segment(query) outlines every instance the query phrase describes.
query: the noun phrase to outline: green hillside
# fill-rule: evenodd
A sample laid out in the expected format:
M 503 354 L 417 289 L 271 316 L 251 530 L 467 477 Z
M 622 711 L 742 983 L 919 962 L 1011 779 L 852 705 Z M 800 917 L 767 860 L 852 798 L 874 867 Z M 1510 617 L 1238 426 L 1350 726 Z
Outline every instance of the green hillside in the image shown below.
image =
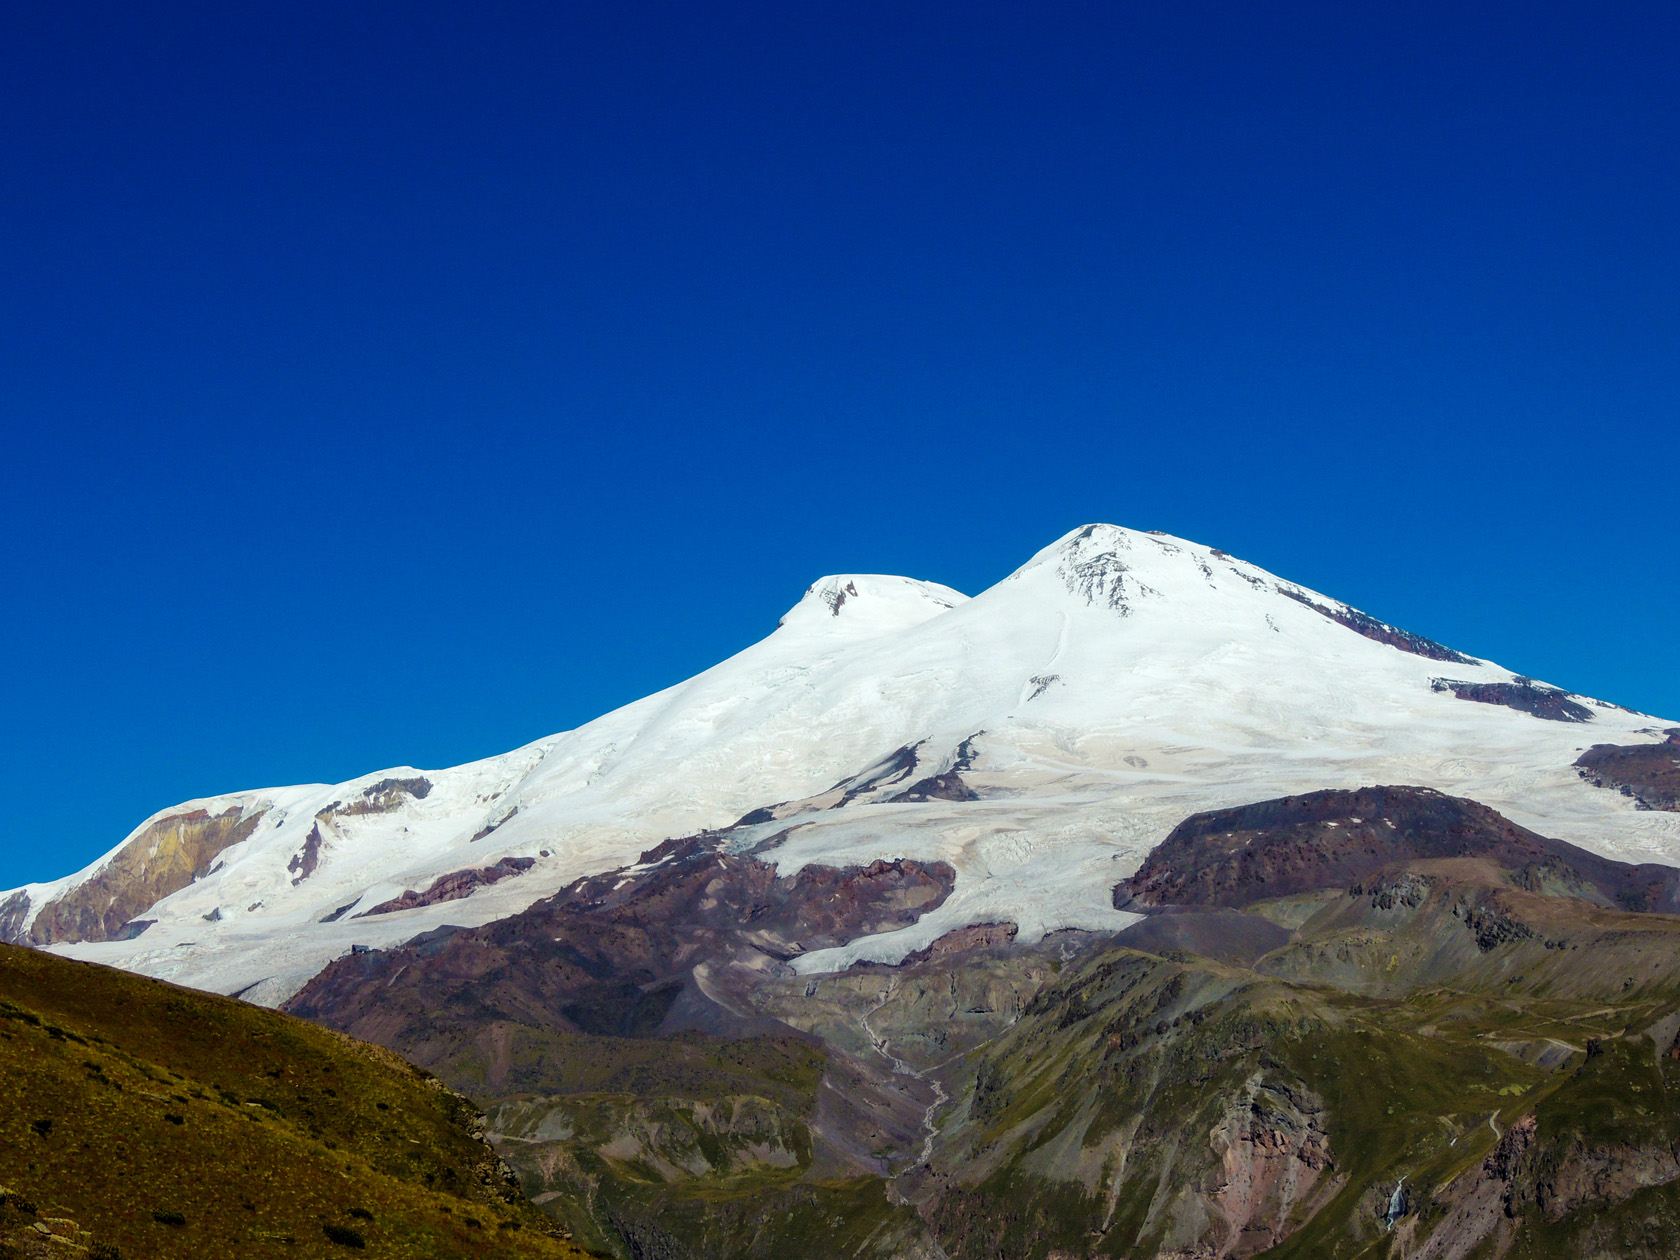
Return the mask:
M 263 1008 L 40 952 L 0 945 L 0 1257 L 88 1255 L 101 1258 L 388 1256 L 393 1257 L 576 1257 L 586 1254 L 525 1203 L 479 1136 L 476 1107 L 389 1051 Z

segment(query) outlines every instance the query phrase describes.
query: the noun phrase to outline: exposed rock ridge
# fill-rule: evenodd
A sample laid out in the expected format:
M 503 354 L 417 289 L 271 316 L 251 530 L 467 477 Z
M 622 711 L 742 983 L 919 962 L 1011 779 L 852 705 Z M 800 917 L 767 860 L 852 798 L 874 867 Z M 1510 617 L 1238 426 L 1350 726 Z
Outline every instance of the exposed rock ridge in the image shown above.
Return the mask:
M 353 917 L 360 918 L 391 913 L 464 898 L 480 887 L 492 884 L 506 877 L 521 875 L 535 864 L 535 858 L 517 858 L 509 856 L 503 858 L 493 866 L 460 870 L 441 875 L 423 892 L 408 890 L 399 896 L 380 903 Z
M 42 906 L 27 932 L 27 944 L 43 945 L 60 942 L 115 940 L 129 921 L 159 901 L 207 874 L 224 851 L 250 837 L 267 810 L 234 806 L 213 815 L 203 808 L 168 814 L 156 819 L 113 855 L 96 875 Z M 0 939 L 20 944 L 19 929 L 28 901 L 14 904 L 15 898 L 0 910 Z
M 1613 789 L 1634 799 L 1640 808 L 1651 810 L 1680 811 L 1680 727 L 1666 732 L 1667 738 L 1663 743 L 1634 745 L 1594 744 L 1574 762 L 1582 778 L 1597 787 Z
M 1181 823 L 1116 892 L 1117 902 L 1130 898 L 1144 906 L 1197 905 L 1239 908 L 1260 901 L 1320 890 L 1346 888 L 1395 863 L 1421 859 L 1487 857 L 1512 870 L 1558 860 L 1599 892 L 1607 902 L 1632 910 L 1672 912 L 1680 908 L 1680 870 L 1653 864 L 1631 866 L 1528 831 L 1484 805 L 1425 788 L 1396 786 L 1315 792 L 1195 815 Z
M 1521 1190 L 1517 1183 L 1525 1158 L 1534 1142 L 1537 1125 L 1533 1115 L 1523 1117 L 1499 1138 L 1493 1150 L 1470 1172 L 1460 1177 L 1441 1197 L 1448 1213 L 1409 1260 L 1461 1260 L 1494 1233 L 1508 1235 L 1521 1203 Z
M 1063 542 L 1057 572 L 1070 594 L 1084 600 L 1087 605 L 1104 605 L 1124 618 L 1132 613 L 1131 603 L 1143 596 L 1156 596 L 1160 593 L 1133 575 L 1130 566 L 1120 558 L 1119 551 L 1131 548 L 1125 532 L 1106 526 L 1088 525 Z
M 1380 621 L 1359 610 L 1346 605 L 1332 607 L 1318 602 L 1298 588 L 1281 584 L 1276 587 L 1279 593 L 1309 608 L 1323 616 L 1369 639 L 1424 658 L 1457 664 L 1476 665 L 1482 662 L 1434 641 Z
M 1570 722 L 1585 722 L 1593 719 L 1592 711 L 1577 702 L 1561 689 L 1536 684 L 1528 679 L 1520 678 L 1512 682 L 1471 682 L 1442 678 L 1432 680 L 1432 689 L 1438 692 L 1451 692 L 1457 699 L 1507 707 L 1547 720 Z

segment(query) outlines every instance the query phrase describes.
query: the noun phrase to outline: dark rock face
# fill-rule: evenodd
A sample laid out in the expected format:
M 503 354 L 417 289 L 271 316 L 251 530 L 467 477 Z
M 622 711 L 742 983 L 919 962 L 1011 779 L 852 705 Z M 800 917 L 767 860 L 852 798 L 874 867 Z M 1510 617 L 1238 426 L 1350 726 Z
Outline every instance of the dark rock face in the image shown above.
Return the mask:
M 788 878 L 755 857 L 720 853 L 715 838 L 691 837 L 666 842 L 643 855 L 638 866 L 583 879 L 521 913 L 474 930 L 440 929 L 396 949 L 342 958 L 323 971 L 286 1006 L 294 1013 L 385 1044 L 425 1063 L 427 1045 L 441 1032 L 465 1040 L 497 1021 L 603 1035 L 650 1035 L 660 1029 L 674 1005 L 716 1009 L 694 976 L 703 967 L 750 955 L 769 967 L 806 951 L 905 926 L 944 901 L 954 884 L 955 872 L 943 863 L 875 862 L 861 869 L 808 866 Z
M 399 808 L 409 799 L 424 799 L 431 792 L 432 784 L 424 776 L 408 779 L 386 778 L 366 787 L 359 798 L 346 805 L 334 805 L 330 810 L 340 815 L 359 815 L 383 813 Z
M 1680 1233 L 1673 1215 L 1674 1189 L 1680 1178 L 1680 1161 L 1667 1117 L 1629 1121 L 1629 1117 L 1650 1114 L 1644 1106 L 1626 1106 L 1626 1100 L 1648 1091 L 1665 1091 L 1664 1069 L 1634 1043 L 1588 1038 L 1584 1057 L 1555 1096 L 1511 1124 L 1477 1169 L 1442 1188 L 1435 1199 L 1447 1211 L 1422 1249 L 1411 1254 L 1431 1260 L 1473 1254 L 1652 1257 L 1673 1255 Z M 1620 1108 L 1604 1107 L 1608 1098 L 1624 1099 Z
M 1479 949 L 1488 952 L 1508 943 L 1533 939 L 1536 934 L 1526 923 L 1508 912 L 1496 901 L 1464 904 L 1462 911 L 1466 926 L 1474 935 Z
M 388 813 L 400 808 L 410 799 L 423 799 L 431 792 L 432 784 L 423 777 L 407 779 L 386 778 L 366 787 L 359 797 L 347 802 L 337 800 L 315 814 L 315 821 L 300 850 L 289 860 L 287 870 L 295 875 L 291 883 L 296 886 L 312 875 L 318 867 L 324 840 L 321 830 L 322 823 L 331 825 L 336 818 Z M 473 839 L 480 838 L 494 828 L 489 828 Z
M 1614 789 L 1632 798 L 1644 808 L 1653 810 L 1680 811 L 1680 727 L 1667 733 L 1669 738 L 1662 744 L 1622 746 L 1603 744 L 1593 745 L 1573 763 L 1583 778 L 1597 787 Z
M 931 800 L 967 801 L 980 799 L 978 795 L 961 777 L 961 772 L 971 769 L 978 754 L 977 742 L 983 731 L 966 739 L 958 746 L 952 766 L 948 771 L 918 780 L 905 790 L 888 798 L 889 802 L 919 802 Z
M 829 608 L 831 616 L 838 616 L 848 597 L 856 597 L 858 593 L 854 582 L 848 581 L 845 586 L 823 594 L 822 599 Z
M 1487 858 L 1512 871 L 1559 863 L 1583 885 L 1597 890 L 1606 903 L 1635 911 L 1680 911 L 1680 870 L 1655 864 L 1632 866 L 1523 829 L 1486 806 L 1425 788 L 1401 786 L 1318 792 L 1195 815 L 1179 825 L 1148 857 L 1136 875 L 1116 888 L 1117 905 L 1132 899 L 1144 906 L 1178 905 L 1238 908 L 1273 898 L 1356 885 L 1392 863 L 1444 858 Z
M 1569 694 L 1557 689 L 1537 685 L 1528 680 L 1506 683 L 1475 683 L 1441 678 L 1432 680 L 1432 689 L 1438 692 L 1450 692 L 1458 699 L 1507 707 L 1547 720 L 1575 722 L 1589 721 L 1593 717 L 1591 710 L 1569 698 Z
M 470 843 L 474 843 L 485 838 L 514 817 L 520 812 L 517 806 L 503 816 L 485 825 L 470 838 Z M 546 851 L 542 856 L 547 856 Z
M 467 897 L 478 888 L 492 884 L 506 877 L 521 875 L 535 864 L 535 859 L 504 857 L 494 866 L 460 870 L 440 876 L 423 892 L 408 890 L 399 896 L 381 903 L 354 917 L 359 918 L 417 908 Z
M 356 905 L 359 898 L 340 906 L 322 917 L 318 922 L 325 923 L 335 922 Z
M 1418 872 L 1403 868 L 1384 872 L 1367 882 L 1353 884 L 1347 891 L 1350 897 L 1368 896 L 1373 909 L 1390 910 L 1398 908 L 1414 909 L 1423 904 L 1433 889 L 1434 881 Z
M 904 791 L 889 798 L 893 803 L 912 802 L 924 802 L 930 800 L 966 801 L 979 799 L 978 794 L 965 783 L 955 770 L 919 780 Z
M 323 841 L 318 820 L 311 828 L 301 849 L 288 861 L 287 870 L 295 875 L 291 883 L 296 886 L 312 875 L 318 866 L 320 849 Z
M 844 790 L 843 804 L 908 778 L 918 765 L 918 746 L 901 746 L 887 757 L 850 779 L 844 780 L 836 786 Z
M 1533 1116 L 1525 1117 L 1505 1132 L 1477 1169 L 1459 1178 L 1441 1197 L 1447 1215 L 1418 1255 L 1428 1257 L 1463 1256 L 1492 1234 L 1507 1238 L 1513 1221 L 1523 1205 L 1521 1175 L 1535 1141 L 1537 1124 Z
M 1097 526 L 1087 526 L 1069 541 L 1069 548 L 1057 570 L 1069 593 L 1083 598 L 1089 606 L 1105 605 L 1122 617 L 1131 616 L 1131 603 L 1142 597 L 1159 593 L 1131 573 L 1131 568 L 1113 551 L 1098 551 L 1087 556 L 1073 545 L 1092 537 Z M 1117 544 L 1127 548 L 1128 543 L 1121 537 Z
M 1356 609 L 1348 608 L 1339 610 L 1317 603 L 1300 590 L 1279 586 L 1279 592 L 1362 636 L 1417 656 L 1458 664 L 1480 664 L 1476 659 L 1457 652 L 1437 642 L 1384 623 Z

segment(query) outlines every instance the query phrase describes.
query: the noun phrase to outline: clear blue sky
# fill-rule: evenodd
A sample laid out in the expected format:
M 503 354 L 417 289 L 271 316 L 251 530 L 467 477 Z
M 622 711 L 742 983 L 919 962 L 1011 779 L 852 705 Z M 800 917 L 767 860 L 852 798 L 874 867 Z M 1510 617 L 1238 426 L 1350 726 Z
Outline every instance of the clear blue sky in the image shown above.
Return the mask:
M 175 800 L 241 788 L 462 762 L 569 726 L 697 671 L 763 635 L 815 576 L 845 570 L 907 573 L 978 591 L 1074 524 L 1103 519 L 1212 543 L 1417 631 L 1577 690 L 1680 719 L 1680 6 L 1648 5 L 763 3 L 89 5 L 67 0 L 0 10 L 0 712 L 0 886 L 66 873 Z

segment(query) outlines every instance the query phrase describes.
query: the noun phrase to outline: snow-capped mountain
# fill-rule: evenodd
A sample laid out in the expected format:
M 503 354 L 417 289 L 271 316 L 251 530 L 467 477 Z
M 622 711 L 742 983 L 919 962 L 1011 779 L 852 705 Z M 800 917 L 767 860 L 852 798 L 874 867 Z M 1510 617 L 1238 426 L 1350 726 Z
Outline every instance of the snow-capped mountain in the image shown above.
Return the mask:
M 911 578 L 842 574 L 817 581 L 770 636 L 694 678 L 565 732 L 494 758 L 444 770 L 386 769 L 346 783 L 248 791 L 184 803 L 158 814 L 85 871 L 0 895 L 0 936 L 275 1005 L 352 947 L 392 945 L 444 924 L 477 925 L 510 915 L 580 878 L 630 864 L 665 839 L 724 828 L 729 851 L 753 849 L 787 875 L 807 864 L 860 865 L 881 857 L 947 862 L 957 873 L 952 895 L 913 924 L 807 954 L 793 965 L 815 974 L 864 958 L 894 962 L 959 926 L 1011 921 L 1025 943 L 1055 929 L 1121 927 L 1133 917 L 1114 908 L 1111 890 L 1188 814 L 1297 792 L 1403 782 L 1475 798 L 1533 830 L 1629 861 L 1680 861 L 1680 814 L 1639 809 L 1633 798 L 1586 783 L 1571 763 L 1592 743 L 1659 744 L 1669 723 L 1548 687 L 1393 627 L 1211 548 L 1168 536 L 1096 524 L 1070 533 L 977 597 Z

